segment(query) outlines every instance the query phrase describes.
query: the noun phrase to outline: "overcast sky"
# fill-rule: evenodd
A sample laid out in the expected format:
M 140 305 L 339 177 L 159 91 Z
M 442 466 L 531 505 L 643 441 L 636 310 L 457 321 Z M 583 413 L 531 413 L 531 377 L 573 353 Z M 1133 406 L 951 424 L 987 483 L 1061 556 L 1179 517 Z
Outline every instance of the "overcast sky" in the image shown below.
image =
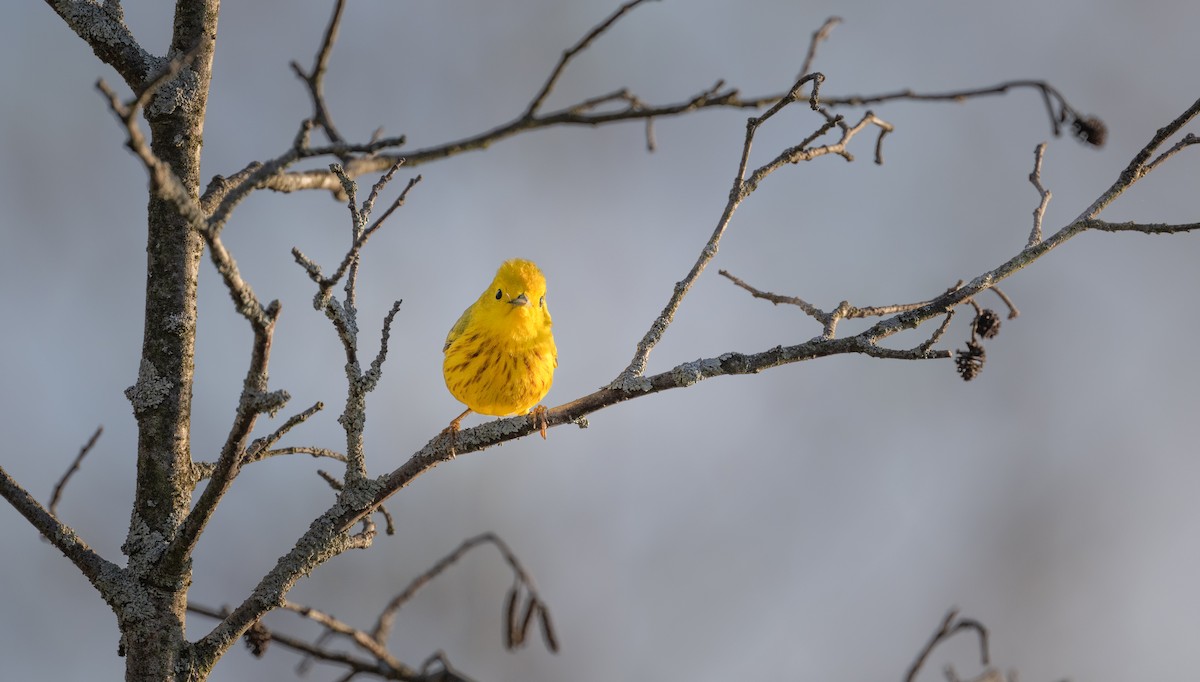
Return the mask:
M 322 566 L 289 596 L 367 629 L 384 601 L 466 537 L 494 530 L 519 554 L 555 616 L 562 652 L 502 650 L 502 604 L 512 576 L 494 550 L 480 548 L 434 582 L 400 613 L 391 648 L 413 666 L 437 650 L 477 680 L 898 680 L 950 606 L 990 627 L 993 661 L 1027 681 L 1177 679 L 1197 670 L 1200 602 L 1196 339 L 1200 236 L 1083 234 L 1003 284 L 1022 312 L 987 343 L 988 363 L 978 380 L 961 382 L 951 361 L 909 362 L 837 356 L 647 397 L 591 415 L 589 429 L 562 428 L 440 465 L 389 502 L 399 532 Z M 549 107 L 627 86 L 646 102 L 682 101 L 722 79 L 749 95 L 783 92 L 797 76 L 811 33 L 831 14 L 844 17 L 816 59 L 829 96 L 898 90 L 943 91 L 1027 78 L 1048 80 L 1077 108 L 1107 122 L 1110 142 L 1100 151 L 1052 134 L 1038 93 L 1028 90 L 959 104 L 897 103 L 875 107 L 897 129 L 886 141 L 884 166 L 871 164 L 872 138 L 855 141 L 853 164 L 832 156 L 778 172 L 737 213 L 719 252 L 650 359 L 650 372 L 729 351 L 753 352 L 818 336 L 820 327 L 795 309 L 755 300 L 716 274 L 721 267 L 761 288 L 831 307 L 919 301 L 1004 262 L 1024 245 L 1038 197 L 1028 180 L 1036 144 L 1049 141 L 1042 178 L 1054 195 L 1045 219 L 1048 231 L 1071 221 L 1101 193 L 1152 135 L 1199 97 L 1196 2 L 1036 2 L 673 0 L 639 7 L 569 68 Z M 425 180 L 365 251 L 360 292 L 362 344 L 371 355 L 390 302 L 403 298 L 382 383 L 369 399 L 368 467 L 375 475 L 395 468 L 462 410 L 441 382 L 444 334 L 507 257 L 534 259 L 546 273 L 561 362 L 547 403 L 560 405 L 607 383 L 619 372 L 716 225 L 737 165 L 747 112 L 712 112 L 657 122 L 657 152 L 646 153 L 641 124 L 534 132 L 418 170 Z M 0 465 L 42 501 L 98 424 L 106 431 L 68 490 L 59 512 L 97 551 L 119 564 L 132 501 L 136 432 L 123 389 L 135 381 L 142 337 L 146 179 L 93 83 L 122 84 L 42 1 L 0 4 L 0 287 L 0 441 Z M 563 51 L 618 5 L 592 0 L 398 2 L 351 2 L 326 82 L 333 117 L 347 137 L 364 141 L 379 126 L 421 148 L 482 132 L 519 114 Z M 346 207 L 323 194 L 258 194 L 238 208 L 224 239 L 261 299 L 282 301 L 270 382 L 294 396 L 285 416 L 321 400 L 328 407 L 285 442 L 342 448 L 336 417 L 346 396 L 340 349 L 328 321 L 311 307 L 312 285 L 289 255 L 293 245 L 327 268 L 340 260 L 349 238 Z M 285 151 L 310 105 L 288 61 L 309 65 L 333 3 L 270 1 L 224 4 L 205 137 L 204 180 Z M 6 505 L 0 505 L 0 676 L 13 679 L 116 680 L 124 673 L 114 616 L 78 571 Z M 236 605 L 333 498 L 315 471 L 333 464 L 300 457 L 278 459 L 246 468 L 198 546 L 191 598 L 208 606 Z M 192 447 L 197 459 L 213 459 L 228 427 L 248 358 L 250 335 L 206 259 L 202 270 Z M 1111 220 L 1195 222 L 1200 159 L 1188 150 L 1151 175 L 1104 214 Z M 258 661 L 239 645 L 215 668 L 212 680 L 289 679 L 299 657 L 277 645 Z M 759 163 L 814 131 L 820 120 L 798 107 L 775 120 L 754 148 Z M 172 18 L 155 2 L 125 1 L 130 26 L 149 51 L 164 51 Z M 978 673 L 972 640 L 966 636 L 937 653 L 923 679 L 937 679 L 948 661 L 964 676 Z M 269 627 L 312 638 L 320 630 L 290 614 L 269 615 Z M 940 347 L 961 347 L 968 334 L 963 310 Z M 213 621 L 192 617 L 188 638 L 202 637 Z M 888 340 L 895 348 L 920 342 L 915 333 Z M 307 679 L 336 679 L 335 668 L 317 668 Z

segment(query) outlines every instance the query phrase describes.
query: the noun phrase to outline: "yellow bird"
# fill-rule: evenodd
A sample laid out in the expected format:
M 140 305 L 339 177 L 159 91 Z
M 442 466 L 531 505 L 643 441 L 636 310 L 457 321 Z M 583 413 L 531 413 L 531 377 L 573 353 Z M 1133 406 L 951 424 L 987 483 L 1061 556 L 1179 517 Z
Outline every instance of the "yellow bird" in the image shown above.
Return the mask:
M 513 259 L 501 264 L 490 286 L 464 312 L 449 332 L 445 341 L 443 371 L 446 384 L 451 394 L 469 408 L 452 421 L 447 431 L 456 432 L 462 419 L 472 412 L 495 416 L 508 416 L 526 413 L 541 401 L 550 389 L 557 362 L 557 351 L 552 334 L 552 321 L 545 302 L 546 284 L 544 276 L 535 264 L 527 260 Z M 543 420 L 540 430 L 544 439 L 546 426 Z

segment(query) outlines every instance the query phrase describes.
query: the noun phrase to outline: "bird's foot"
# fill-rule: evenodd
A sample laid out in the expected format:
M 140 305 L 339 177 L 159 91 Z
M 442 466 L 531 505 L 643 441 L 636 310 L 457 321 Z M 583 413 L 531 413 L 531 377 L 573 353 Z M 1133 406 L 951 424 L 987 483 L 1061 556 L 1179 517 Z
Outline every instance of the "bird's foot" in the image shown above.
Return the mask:
M 544 405 L 538 405 L 530 412 L 529 417 L 535 427 L 539 432 L 544 441 L 546 439 L 546 433 L 549 425 L 547 416 L 548 410 Z

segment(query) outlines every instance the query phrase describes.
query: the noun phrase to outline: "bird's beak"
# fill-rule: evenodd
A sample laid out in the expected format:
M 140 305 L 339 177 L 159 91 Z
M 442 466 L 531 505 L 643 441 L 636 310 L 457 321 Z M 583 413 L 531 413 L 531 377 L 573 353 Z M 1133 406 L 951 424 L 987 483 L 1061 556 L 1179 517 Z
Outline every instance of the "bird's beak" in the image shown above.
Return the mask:
M 529 301 L 524 292 L 517 297 L 508 302 L 514 306 L 524 306 L 529 304 Z

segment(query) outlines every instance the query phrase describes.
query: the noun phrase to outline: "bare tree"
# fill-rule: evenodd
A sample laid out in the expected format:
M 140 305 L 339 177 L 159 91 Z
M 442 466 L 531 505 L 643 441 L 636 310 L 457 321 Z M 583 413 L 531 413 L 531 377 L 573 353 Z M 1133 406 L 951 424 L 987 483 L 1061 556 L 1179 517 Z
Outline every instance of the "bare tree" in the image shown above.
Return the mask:
M 139 377 L 126 393 L 138 424 L 137 482 L 123 565 L 93 550 L 54 510 L 64 486 L 101 434 L 97 429 L 44 507 L 0 467 L 0 494 L 83 573 L 116 614 L 129 680 L 203 679 L 241 637 L 260 655 L 271 641 L 343 667 L 346 680 L 360 675 L 403 680 L 466 680 L 441 653 L 419 663 L 401 661 L 388 647 L 396 612 L 416 591 L 477 546 L 493 545 L 511 570 L 514 582 L 504 600 L 506 646 L 517 649 L 538 636 L 551 652 L 560 646 L 548 605 L 515 552 L 495 533 L 471 537 L 388 601 L 371 627 L 344 623 L 323 610 L 289 601 L 287 594 L 299 580 L 340 553 L 373 546 L 381 518 L 390 533 L 394 523 L 384 503 L 421 474 L 464 454 L 528 436 L 545 427 L 523 416 L 489 421 L 450 438 L 433 424 L 428 443 L 388 473 L 370 475 L 364 433 L 367 397 L 383 377 L 392 325 L 402 307 L 397 300 L 381 321 L 360 320 L 357 300 L 362 251 L 415 191 L 422 177 L 411 176 L 400 190 L 392 184 L 398 174 L 511 137 L 556 126 L 597 126 L 633 121 L 644 123 L 647 148 L 655 148 L 654 122 L 707 109 L 743 109 L 750 112 L 727 200 L 708 238 L 641 339 L 630 339 L 632 359 L 606 386 L 548 410 L 546 426 L 586 425 L 588 416 L 604 407 L 726 375 L 755 374 L 780 366 L 844 353 L 894 360 L 952 360 L 963 379 L 972 380 L 984 369 L 984 342 L 997 334 L 1001 318 L 979 300 L 994 295 L 1010 319 L 1018 308 L 997 285 L 1082 232 L 1180 233 L 1200 229 L 1199 223 L 1110 222 L 1101 217 L 1115 199 L 1200 138 L 1182 131 L 1200 111 L 1200 100 L 1166 122 L 1098 197 L 1067 224 L 1043 225 L 1051 195 L 1040 177 L 1047 147 L 1036 147 L 1029 179 L 1040 199 L 1023 249 L 965 281 L 950 276 L 928 300 L 882 305 L 840 304 L 826 311 L 798 296 L 761 291 L 752 273 L 720 273 L 754 297 L 798 307 L 818 324 L 819 335 L 801 343 L 785 342 L 753 353 L 726 352 L 647 375 L 648 360 L 692 287 L 713 259 L 736 212 L 770 177 L 792 165 L 868 156 L 882 165 L 892 125 L 882 111 L 865 110 L 898 101 L 959 101 L 1025 89 L 1040 94 L 1053 135 L 1068 130 L 1086 144 L 1103 145 L 1107 130 L 1098 118 L 1080 113 L 1048 82 L 1026 80 L 937 94 L 903 90 L 873 95 L 830 96 L 825 75 L 813 69 L 818 47 L 838 21 L 833 18 L 815 32 L 796 79 L 779 92 L 749 96 L 719 81 L 681 100 L 660 102 L 625 89 L 595 94 L 554 109 L 546 104 L 575 59 L 645 0 L 628 1 L 567 48 L 519 115 L 475 135 L 402 152 L 403 136 L 350 141 L 333 122 L 336 105 L 325 100 L 324 79 L 347 2 L 338 0 L 311 67 L 292 65 L 311 97 L 312 113 L 303 116 L 290 149 L 206 182 L 200 176 L 201 145 L 221 8 L 217 0 L 178 0 L 168 54 L 154 55 L 131 33 L 118 0 L 46 0 L 48 4 L 103 62 L 116 69 L 131 97 L 102 80 L 96 85 L 149 178 L 145 325 Z M 348 206 L 347 248 L 338 263 L 323 263 L 293 248 L 293 259 L 314 284 L 313 305 L 327 317 L 343 351 L 347 396 L 338 421 L 345 433 L 344 452 L 309 445 L 281 446 L 282 440 L 324 408 L 321 402 L 298 410 L 269 433 L 256 432 L 259 418 L 288 410 L 289 394 L 268 382 L 268 365 L 281 304 L 261 300 L 222 237 L 238 206 L 262 188 L 282 192 L 323 189 Z M 229 609 L 189 603 L 193 553 L 219 505 L 245 465 L 296 453 L 340 462 L 339 474 L 322 474 L 338 496 L 242 601 Z M 200 461 L 190 449 L 200 259 L 206 252 L 252 336 L 248 367 L 229 433 L 216 461 Z M 762 130 L 777 124 L 783 111 L 807 107 L 811 125 L 761 162 L 751 153 Z M 320 623 L 328 634 L 314 643 L 269 630 L 259 621 L 280 608 Z M 987 667 L 986 631 L 976 620 L 956 621 L 952 611 L 912 666 L 912 680 L 936 645 L 959 630 L 978 631 Z M 946 333 L 957 310 L 973 314 L 969 338 L 958 351 L 947 348 Z M 190 641 L 183 628 L 188 609 L 217 621 L 210 631 Z M 905 348 L 885 344 L 899 332 L 921 328 L 924 338 Z M 846 319 L 877 319 L 859 332 L 840 336 L 839 324 Z M 336 637 L 353 644 L 352 655 L 328 645 Z M 361 332 L 379 325 L 379 344 Z M 332 164 L 300 168 L 301 163 L 321 159 Z

